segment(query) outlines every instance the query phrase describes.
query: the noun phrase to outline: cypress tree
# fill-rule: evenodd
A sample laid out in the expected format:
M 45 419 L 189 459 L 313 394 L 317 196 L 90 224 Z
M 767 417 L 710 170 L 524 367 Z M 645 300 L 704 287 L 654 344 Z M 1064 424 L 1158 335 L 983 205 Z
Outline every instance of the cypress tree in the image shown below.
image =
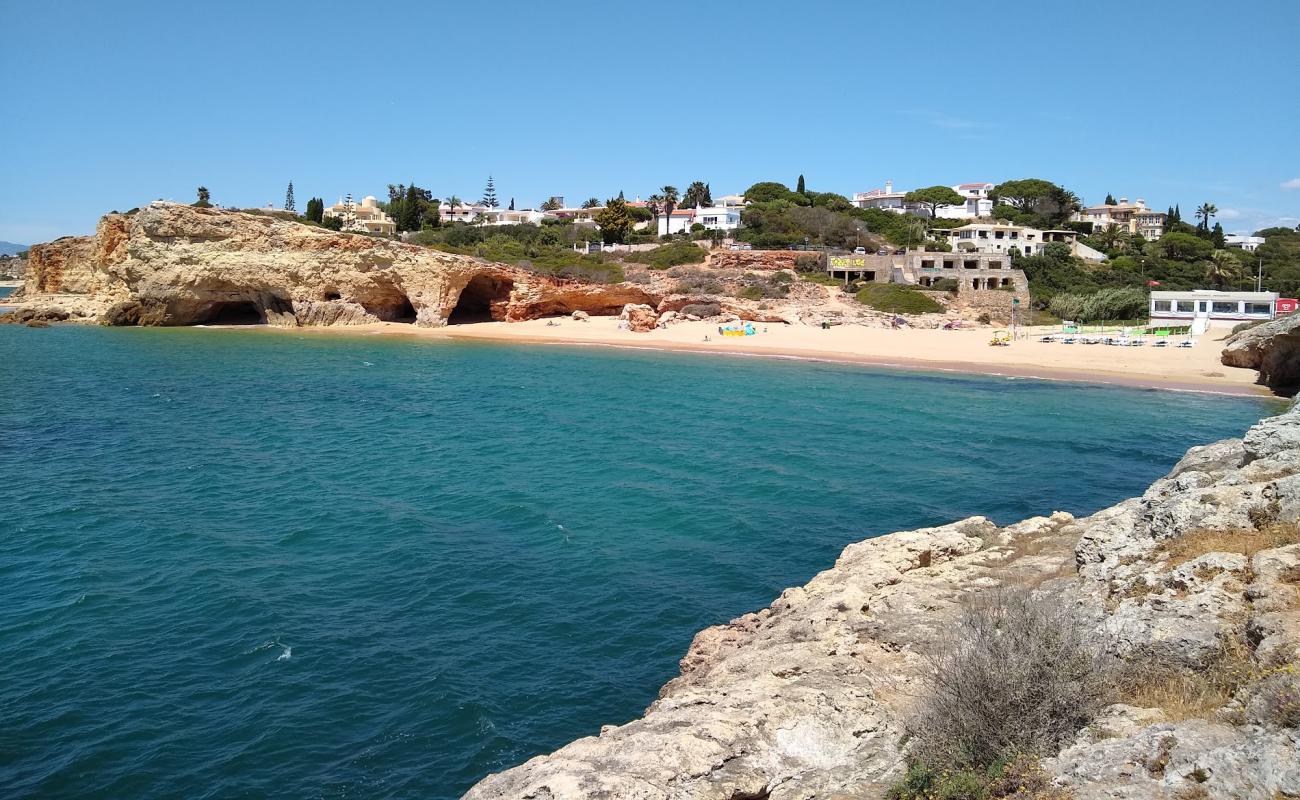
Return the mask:
M 805 183 L 805 179 L 803 173 L 798 176 L 796 192 L 799 194 L 804 194 L 806 190 Z
M 287 188 L 284 209 L 285 211 L 296 212 L 294 194 L 294 189 L 292 181 L 290 181 Z
M 1104 204 L 1107 205 L 1112 205 L 1112 206 L 1117 204 L 1112 194 L 1108 193 L 1106 196 Z
M 396 222 L 398 231 L 416 231 L 420 229 L 420 220 L 421 214 L 419 190 L 412 182 L 407 188 Z
M 310 198 L 307 203 L 305 216 L 307 220 L 321 224 L 323 217 L 323 200 L 320 198 Z
M 509 210 L 513 211 L 516 210 L 515 205 L 515 199 L 512 197 L 510 200 L 509 206 Z
M 1225 246 L 1225 235 L 1221 224 L 1216 222 L 1213 228 L 1211 236 L 1213 244 L 1216 249 L 1223 249 Z

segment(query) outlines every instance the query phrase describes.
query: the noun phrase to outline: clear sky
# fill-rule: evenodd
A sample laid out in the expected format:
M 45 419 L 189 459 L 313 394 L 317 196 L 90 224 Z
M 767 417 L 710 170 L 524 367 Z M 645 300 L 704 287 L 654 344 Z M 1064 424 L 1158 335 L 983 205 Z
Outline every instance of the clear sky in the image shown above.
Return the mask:
M 1215 2 L 819 2 L 664 3 L 585 2 L 188 2 L 1 0 L 0 239 L 26 244 L 91 231 L 99 215 L 161 198 L 189 201 L 202 183 L 217 203 L 236 206 L 282 205 L 287 182 L 294 181 L 299 211 L 313 194 L 332 202 L 345 193 L 384 195 L 388 183 L 413 181 L 439 195 L 476 200 L 491 173 L 502 201 L 533 207 L 553 193 L 573 202 L 625 192 L 629 198 L 699 179 L 721 195 L 769 178 L 791 183 L 803 172 L 810 190 L 852 193 L 893 181 L 897 188 L 1026 177 L 1054 179 L 1094 204 L 1109 192 L 1161 207 L 1215 202 L 1228 232 L 1300 222 L 1300 1 Z

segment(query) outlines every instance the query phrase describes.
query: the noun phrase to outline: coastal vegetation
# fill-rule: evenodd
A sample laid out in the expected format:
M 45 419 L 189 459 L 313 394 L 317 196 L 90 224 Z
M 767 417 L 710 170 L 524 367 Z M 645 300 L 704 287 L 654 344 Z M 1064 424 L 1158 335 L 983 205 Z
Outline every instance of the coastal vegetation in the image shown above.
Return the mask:
M 566 224 L 519 225 L 486 227 L 461 224 L 422 229 L 408 237 L 410 242 L 447 252 L 478 257 L 548 274 L 601 283 L 621 282 L 624 277 L 623 267 L 603 253 L 583 254 L 572 249 L 575 243 L 593 241 L 599 234 L 593 228 Z
M 698 264 L 703 262 L 707 259 L 708 253 L 705 249 L 689 241 L 677 241 L 664 244 L 652 250 L 638 251 L 622 254 L 625 261 L 647 264 L 649 268 L 661 270 L 676 266 L 687 264 Z
M 860 288 L 856 295 L 857 301 L 878 311 L 907 314 L 940 313 L 945 307 L 925 292 L 906 285 L 896 284 L 869 283 Z
M 927 666 L 918 709 L 908 725 L 911 764 L 907 775 L 887 793 L 892 800 L 928 800 L 932 798 L 1018 798 L 1032 800 L 1069 797 L 1047 781 L 1035 759 L 1057 753 L 1062 744 L 1093 721 L 1107 701 L 1114 667 L 1086 637 L 1087 628 L 1071 605 L 1061 598 L 1039 596 L 1025 589 L 1004 588 L 965 607 L 955 625 L 941 633 L 926 652 Z

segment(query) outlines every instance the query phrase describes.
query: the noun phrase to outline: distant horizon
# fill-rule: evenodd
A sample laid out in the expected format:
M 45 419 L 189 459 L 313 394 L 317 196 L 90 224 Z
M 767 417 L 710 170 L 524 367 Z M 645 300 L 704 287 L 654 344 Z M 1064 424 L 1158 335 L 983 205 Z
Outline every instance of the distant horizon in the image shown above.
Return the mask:
M 283 205 L 286 185 L 293 180 L 299 211 L 309 197 L 385 196 L 387 184 L 412 181 L 438 195 L 477 201 L 490 174 L 501 203 L 533 208 L 552 194 L 578 205 L 588 197 L 647 196 L 666 184 L 710 183 L 715 195 L 738 193 L 757 181 L 774 180 L 852 196 L 892 180 L 898 188 L 1036 177 L 1059 183 L 1094 205 L 1110 195 L 1144 199 L 1154 209 L 1215 203 L 1225 232 L 1242 233 L 1300 223 L 1300 115 L 1291 81 L 1300 71 L 1300 6 L 1280 0 L 1249 1 L 1228 15 L 1208 0 L 1139 9 L 1115 0 L 1096 0 L 1087 16 L 1019 1 L 970 15 L 956 2 L 933 7 L 751 3 L 743 11 L 693 10 L 689 22 L 643 9 L 578 1 L 563 14 L 525 4 L 439 8 L 415 4 L 386 10 L 384 23 L 359 26 L 345 4 L 317 3 L 310 11 L 243 2 L 180 7 L 149 0 L 124 8 L 88 3 L 52 7 L 4 2 L 0 14 L 11 36 L 0 57 L 15 121 L 0 131 L 0 239 L 28 244 L 92 232 L 100 215 L 164 199 L 192 203 L 196 186 L 207 185 L 216 204 L 247 208 Z M 946 6 L 959 24 L 947 38 L 932 33 Z

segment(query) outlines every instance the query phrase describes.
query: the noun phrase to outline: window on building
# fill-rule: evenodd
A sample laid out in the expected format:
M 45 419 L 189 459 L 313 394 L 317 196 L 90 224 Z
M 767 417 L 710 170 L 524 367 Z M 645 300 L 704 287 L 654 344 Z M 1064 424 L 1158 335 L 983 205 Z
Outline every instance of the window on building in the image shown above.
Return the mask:
M 999 260 L 992 260 L 988 262 L 988 268 L 993 269 L 1001 269 L 1003 265 L 1003 262 Z
M 1020 234 L 1016 231 L 1012 231 L 1011 233 L 1010 231 L 1010 238 L 1013 239 L 1018 239 Z
M 1239 312 L 1239 304 L 1235 302 L 1217 301 L 1212 304 L 1212 309 L 1214 313 L 1227 314 L 1234 314 Z
M 1245 313 L 1255 315 L 1270 315 L 1272 311 L 1271 305 L 1267 303 L 1246 303 L 1245 308 Z
M 935 264 L 934 259 L 929 259 L 927 260 L 922 260 L 921 265 L 921 269 L 933 269 Z
M 1172 301 L 1168 300 L 1154 300 L 1152 304 L 1152 310 L 1155 312 L 1168 312 L 1172 310 Z
M 1181 313 L 1193 313 L 1195 310 L 1195 303 L 1192 301 L 1185 301 L 1181 300 L 1176 302 L 1176 310 Z
M 986 239 L 988 238 L 988 231 L 984 231 L 982 230 L 980 231 L 979 232 L 979 238 Z
M 995 238 L 998 239 L 1003 239 L 1004 237 L 1004 232 L 998 230 L 995 234 Z
M 943 263 L 944 269 L 951 269 L 955 268 L 955 261 L 946 259 Z

